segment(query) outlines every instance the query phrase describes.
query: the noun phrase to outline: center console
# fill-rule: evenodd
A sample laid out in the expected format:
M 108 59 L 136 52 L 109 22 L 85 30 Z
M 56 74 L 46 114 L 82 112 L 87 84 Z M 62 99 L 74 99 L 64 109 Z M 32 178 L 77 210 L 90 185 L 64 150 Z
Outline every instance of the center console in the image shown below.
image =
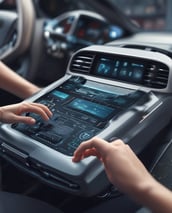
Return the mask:
M 171 59 L 167 55 L 160 53 L 152 53 L 147 51 L 128 48 L 123 48 L 97 45 L 85 48 L 80 50 L 73 55 L 69 63 L 67 71 L 64 77 L 56 81 L 27 100 L 30 101 L 44 104 L 49 107 L 53 114 L 52 118 L 46 122 L 41 119 L 37 114 L 30 114 L 36 119 L 36 124 L 32 126 L 20 123 L 10 124 L 2 124 L 0 131 L 1 136 L 0 149 L 1 155 L 10 162 L 24 171 L 39 179 L 49 185 L 73 194 L 84 196 L 94 196 L 106 191 L 110 184 L 105 174 L 103 166 L 95 157 L 90 157 L 78 163 L 73 163 L 72 160 L 73 153 L 80 143 L 93 137 L 98 136 L 111 142 L 116 138 L 121 138 L 132 147 L 136 154 L 139 154 L 148 144 L 155 135 L 168 124 L 171 119 L 170 113 L 171 97 L 171 88 L 170 84 L 172 64 Z
M 48 106 L 53 113 L 53 116 L 49 122 L 43 122 L 38 115 L 31 115 L 37 120 L 36 125 L 30 126 L 20 123 L 12 125 L 12 128 L 21 132 L 33 139 L 42 143 L 68 156 L 72 156 L 74 151 L 82 141 L 89 139 L 101 132 L 109 126 L 110 126 L 110 121 L 114 120 L 127 109 L 134 105 L 138 104 L 139 105 L 152 99 L 153 101 L 158 100 L 153 95 L 137 90 L 133 90 L 115 87 L 110 85 L 102 84 L 88 80 L 85 77 L 73 76 L 62 84 L 46 94 L 37 99 L 36 102 L 41 103 Z M 134 113 L 139 113 L 139 120 L 142 115 L 134 108 L 130 110 Z

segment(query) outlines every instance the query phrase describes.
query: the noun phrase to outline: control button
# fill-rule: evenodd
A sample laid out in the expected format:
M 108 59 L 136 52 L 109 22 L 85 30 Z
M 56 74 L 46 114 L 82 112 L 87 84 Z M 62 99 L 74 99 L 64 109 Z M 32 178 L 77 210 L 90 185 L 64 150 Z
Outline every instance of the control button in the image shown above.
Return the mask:
M 70 135 L 73 131 L 73 128 L 70 127 L 62 124 L 62 122 L 60 125 L 60 122 L 56 124 L 58 126 L 54 128 L 54 130 L 56 133 L 56 134 L 64 136 Z
M 87 140 L 93 136 L 93 133 L 89 131 L 90 132 L 87 131 L 85 131 L 81 133 L 80 132 L 79 139 L 83 141 L 86 140 Z
M 81 117 L 80 118 L 85 121 L 86 121 L 90 118 L 86 115 L 81 115 Z
M 69 145 L 68 148 L 68 154 L 70 150 L 71 151 L 73 152 L 79 145 L 81 141 L 80 140 L 75 138 L 75 139 L 68 144 Z M 72 149 L 72 150 L 69 149 L 73 148 Z
M 34 131 L 39 130 L 39 128 L 40 128 L 42 123 L 40 122 L 38 122 L 30 128 Z
M 96 124 L 97 123 L 97 119 L 93 118 L 90 118 L 89 120 L 92 124 Z
M 62 139 L 63 138 L 55 134 L 40 133 L 39 133 L 35 135 L 37 136 L 37 137 L 44 140 L 49 142 L 55 145 L 59 143 Z

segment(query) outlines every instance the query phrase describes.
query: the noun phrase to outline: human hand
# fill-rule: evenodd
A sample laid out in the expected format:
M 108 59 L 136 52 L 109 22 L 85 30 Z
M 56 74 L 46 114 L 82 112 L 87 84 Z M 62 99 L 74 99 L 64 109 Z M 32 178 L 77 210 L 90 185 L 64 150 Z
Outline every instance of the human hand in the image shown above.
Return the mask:
M 78 162 L 84 158 L 91 156 L 96 156 L 104 165 L 105 170 L 109 180 L 114 185 L 121 191 L 135 197 L 136 192 L 138 192 L 145 186 L 144 183 L 151 183 L 152 177 L 142 163 L 135 154 L 130 147 L 120 140 L 116 140 L 110 143 L 100 138 L 95 137 L 85 142 L 81 143 L 74 153 L 73 162 Z
M 45 120 L 49 120 L 49 119 L 52 115 L 51 111 L 44 105 L 37 103 L 21 102 L 21 103 L 9 105 L 1 107 L 0 108 L 0 121 L 6 123 L 11 123 L 20 122 L 28 124 L 33 124 L 36 122 L 34 118 L 27 116 L 21 115 L 24 113 L 30 112 L 38 114 Z

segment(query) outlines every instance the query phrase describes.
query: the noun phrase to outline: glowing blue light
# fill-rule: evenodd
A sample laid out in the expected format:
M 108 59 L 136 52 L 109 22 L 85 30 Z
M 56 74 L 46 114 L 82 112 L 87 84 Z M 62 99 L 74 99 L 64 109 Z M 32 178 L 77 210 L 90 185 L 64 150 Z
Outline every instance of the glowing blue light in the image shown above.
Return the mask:
M 117 32 L 113 31 L 110 32 L 110 37 L 112 38 L 116 38 L 117 36 Z
M 122 36 L 123 32 L 124 31 L 120 28 L 116 26 L 111 26 L 109 32 L 110 39 L 111 38 L 116 38 Z

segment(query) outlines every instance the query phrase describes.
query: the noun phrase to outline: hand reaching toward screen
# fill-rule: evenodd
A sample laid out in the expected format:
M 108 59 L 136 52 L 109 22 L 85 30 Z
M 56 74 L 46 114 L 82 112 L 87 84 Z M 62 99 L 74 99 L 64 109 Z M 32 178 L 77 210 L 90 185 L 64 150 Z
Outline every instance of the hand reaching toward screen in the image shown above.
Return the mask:
M 82 143 L 81 143 L 74 153 L 73 162 L 78 162 L 87 157 L 92 156 L 96 156 L 104 165 L 105 171 L 111 183 L 117 187 L 121 191 L 127 194 L 136 201 L 143 205 L 149 207 L 153 212 L 160 213 L 172 213 L 172 192 L 157 181 L 153 177 L 148 171 L 143 164 L 135 154 L 130 147 L 121 140 L 116 140 L 110 143 L 100 138 L 95 137 L 90 140 Z
M 92 155 L 97 157 L 104 165 L 105 170 L 108 177 L 111 183 L 117 186 L 121 191 L 125 192 L 130 193 L 135 187 L 143 184 L 146 177 L 150 180 L 150 175 L 144 166 L 141 162 L 133 152 L 130 147 L 120 140 L 114 140 L 116 141 L 110 143 L 102 139 L 96 137 L 88 141 L 81 143 L 81 144 L 75 152 L 74 154 L 73 161 L 77 162 L 81 160 L 86 157 L 88 157 Z
M 49 120 L 49 119 L 52 115 L 51 111 L 44 105 L 37 103 L 21 102 L 21 103 L 9 105 L 1 107 L 0 108 L 0 121 L 4 123 L 11 123 L 20 122 L 28 124 L 33 124 L 36 122 L 34 118 L 28 116 L 24 116 L 23 114 L 29 112 L 35 113 L 40 115 L 44 120 Z

